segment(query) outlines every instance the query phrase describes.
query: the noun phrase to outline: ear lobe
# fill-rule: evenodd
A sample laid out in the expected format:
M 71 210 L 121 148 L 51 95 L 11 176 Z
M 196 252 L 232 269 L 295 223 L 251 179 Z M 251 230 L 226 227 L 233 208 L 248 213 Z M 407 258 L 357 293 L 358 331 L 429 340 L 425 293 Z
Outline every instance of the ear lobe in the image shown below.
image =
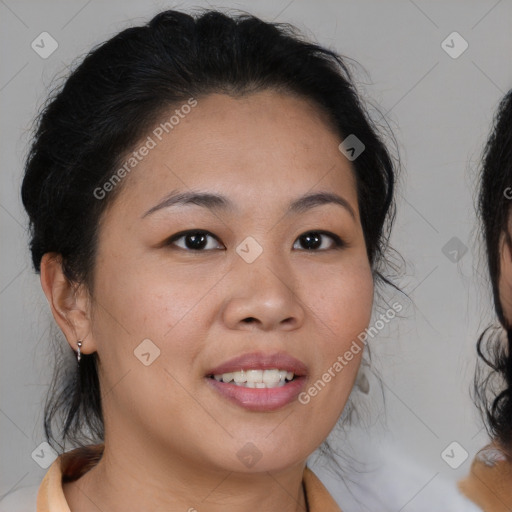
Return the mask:
M 508 235 L 502 234 L 500 241 L 500 268 L 498 286 L 499 284 L 499 296 L 503 313 L 508 324 L 508 325 L 512 325 L 512 250 L 511 245 L 512 241 Z
M 57 253 L 45 253 L 41 261 L 40 279 L 42 287 L 50 306 L 53 316 L 73 350 L 77 350 L 77 341 L 85 339 L 91 331 L 90 318 L 90 301 L 87 291 L 84 286 L 72 282 L 64 275 L 61 255 Z M 95 351 L 94 340 L 90 339 L 82 344 L 82 353 L 91 353 Z

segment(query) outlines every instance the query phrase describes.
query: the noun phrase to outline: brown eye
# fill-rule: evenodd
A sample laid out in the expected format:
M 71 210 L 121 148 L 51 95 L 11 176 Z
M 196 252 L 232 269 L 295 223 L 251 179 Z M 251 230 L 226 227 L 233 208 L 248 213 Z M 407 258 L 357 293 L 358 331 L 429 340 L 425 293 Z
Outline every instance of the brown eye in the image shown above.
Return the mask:
M 299 243 L 305 251 L 313 251 L 334 249 L 339 248 L 344 246 L 344 244 L 340 237 L 332 233 L 324 231 L 312 231 L 305 233 L 298 238 L 296 244 Z M 331 242 L 325 242 L 325 238 L 330 238 Z
M 167 240 L 166 245 L 175 245 L 181 249 L 192 251 L 203 251 L 222 248 L 214 235 L 206 231 L 198 230 L 190 230 L 173 235 L 170 239 Z M 176 242 L 180 241 L 180 243 Z

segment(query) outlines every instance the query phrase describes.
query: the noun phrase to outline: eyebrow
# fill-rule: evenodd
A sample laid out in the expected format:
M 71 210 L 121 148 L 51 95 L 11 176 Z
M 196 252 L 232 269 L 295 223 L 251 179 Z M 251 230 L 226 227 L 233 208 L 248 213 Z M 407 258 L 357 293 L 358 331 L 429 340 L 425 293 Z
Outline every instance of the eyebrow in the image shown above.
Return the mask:
M 160 202 L 144 213 L 141 218 L 144 218 L 159 210 L 178 205 L 189 205 L 191 204 L 215 210 L 236 211 L 235 205 L 231 200 L 224 196 L 207 192 L 194 191 L 188 192 L 182 192 L 175 190 L 169 194 Z M 336 204 L 343 208 L 356 220 L 356 216 L 354 210 L 348 201 L 339 195 L 329 192 L 318 192 L 304 195 L 293 201 L 289 206 L 286 215 L 294 213 L 302 213 L 320 205 L 331 204 Z

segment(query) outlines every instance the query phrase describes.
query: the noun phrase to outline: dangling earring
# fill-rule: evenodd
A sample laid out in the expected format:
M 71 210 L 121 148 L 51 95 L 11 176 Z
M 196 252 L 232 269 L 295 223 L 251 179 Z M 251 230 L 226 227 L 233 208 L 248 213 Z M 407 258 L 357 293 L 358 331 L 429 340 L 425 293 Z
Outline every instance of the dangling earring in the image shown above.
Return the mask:
M 370 389 L 370 383 L 368 378 L 366 369 L 362 366 L 361 367 L 357 375 L 355 383 L 357 387 L 362 393 L 367 395 L 369 393 Z
M 82 342 L 83 341 L 79 340 L 77 342 L 78 349 L 77 354 L 77 361 L 78 365 L 79 365 L 81 357 L 81 350 Z

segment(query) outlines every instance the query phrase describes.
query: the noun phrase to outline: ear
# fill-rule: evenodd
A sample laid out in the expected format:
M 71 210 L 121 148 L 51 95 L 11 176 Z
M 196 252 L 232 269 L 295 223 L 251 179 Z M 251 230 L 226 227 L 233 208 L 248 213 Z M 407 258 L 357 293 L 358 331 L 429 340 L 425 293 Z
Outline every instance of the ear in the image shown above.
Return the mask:
M 500 260 L 499 285 L 499 297 L 504 316 L 508 325 L 512 325 L 512 251 L 511 247 L 512 241 L 508 235 L 505 232 L 500 239 Z
M 72 282 L 64 275 L 61 255 L 57 253 L 47 253 L 42 256 L 40 275 L 42 288 L 50 305 L 53 316 L 66 338 L 69 344 L 74 351 L 78 350 L 77 341 L 82 340 L 81 353 L 93 353 L 96 349 L 93 337 L 88 335 L 91 333 L 90 296 L 85 287 Z

